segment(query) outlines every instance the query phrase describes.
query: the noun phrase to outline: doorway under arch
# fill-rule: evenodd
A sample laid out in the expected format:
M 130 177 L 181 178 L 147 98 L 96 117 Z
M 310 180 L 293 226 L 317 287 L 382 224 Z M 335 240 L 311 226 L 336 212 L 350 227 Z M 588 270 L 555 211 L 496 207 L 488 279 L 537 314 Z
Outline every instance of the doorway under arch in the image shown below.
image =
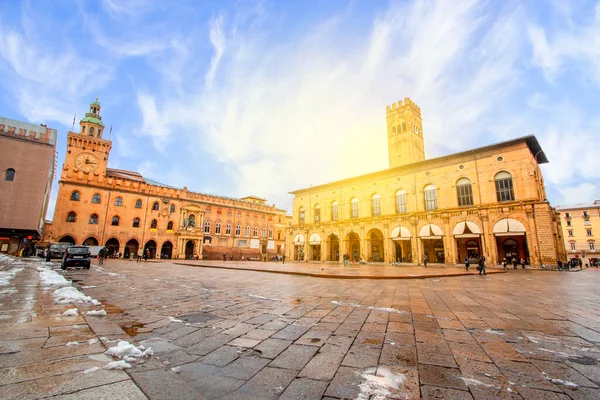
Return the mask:
M 124 251 L 124 258 L 130 258 L 132 254 L 134 258 L 137 256 L 137 253 L 139 249 L 139 244 L 137 240 L 135 239 L 131 239 L 126 243 Z
M 107 247 L 108 255 L 111 257 L 115 257 L 120 248 L 120 242 L 115 238 L 110 238 L 105 244 L 106 249 Z
M 361 258 L 360 245 L 360 239 L 357 233 L 352 232 L 347 235 L 347 239 L 350 259 L 355 262 L 359 262 Z
M 144 253 L 146 253 L 149 249 L 149 257 L 150 259 L 154 259 L 156 256 L 156 250 L 157 248 L 156 243 L 154 240 L 150 240 L 145 244 L 144 249 Z
M 185 259 L 193 259 L 194 255 L 195 245 L 195 241 L 191 240 L 189 240 L 186 242 L 185 249 Z
M 333 233 L 328 236 L 328 237 L 326 241 L 328 245 L 328 249 L 329 249 L 327 256 L 327 261 L 339 261 L 340 259 L 340 244 L 339 237 Z
M 164 243 L 161 248 L 161 259 L 170 259 L 172 258 L 173 244 L 169 241 L 168 241 Z
M 88 246 L 98 246 L 98 240 L 92 236 L 91 236 L 84 240 L 82 244 Z
M 71 244 L 71 245 L 75 245 L 76 241 L 75 240 L 72 236 L 68 235 L 66 235 L 59 239 L 59 242 L 67 242 Z
M 370 247 L 368 251 L 369 253 L 367 257 L 369 259 L 366 261 L 380 262 L 384 261 L 384 254 L 383 235 L 381 231 L 377 229 L 372 229 L 374 230 L 370 231 L 367 237 L 369 246 Z

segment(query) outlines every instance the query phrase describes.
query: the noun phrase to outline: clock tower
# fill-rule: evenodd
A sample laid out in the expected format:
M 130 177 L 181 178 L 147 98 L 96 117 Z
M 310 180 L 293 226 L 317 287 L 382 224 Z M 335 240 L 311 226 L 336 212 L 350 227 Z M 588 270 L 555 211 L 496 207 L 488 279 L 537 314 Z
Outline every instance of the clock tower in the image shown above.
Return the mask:
M 80 120 L 80 129 L 78 133 L 74 132 L 69 132 L 67 138 L 67 152 L 63 169 L 63 176 L 69 177 L 75 174 L 81 177 L 87 177 L 88 180 L 93 180 L 96 176 L 100 181 L 105 177 L 109 153 L 112 146 L 112 141 L 103 139 L 103 135 L 105 127 L 100 114 L 101 106 L 97 98 L 90 105 L 89 113 L 88 111 L 84 118 Z

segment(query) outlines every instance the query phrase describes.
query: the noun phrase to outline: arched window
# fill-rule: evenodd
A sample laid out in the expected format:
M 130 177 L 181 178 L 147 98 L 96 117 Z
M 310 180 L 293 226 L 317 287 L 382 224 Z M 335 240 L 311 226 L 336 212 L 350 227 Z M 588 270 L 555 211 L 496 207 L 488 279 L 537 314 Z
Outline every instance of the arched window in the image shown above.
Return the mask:
M 215 235 L 220 235 L 221 233 L 221 225 L 220 221 L 217 221 L 215 225 Z
M 245 228 L 245 236 L 248 237 L 250 236 L 250 227 L 248 224 Z
M 302 206 L 299 210 L 299 224 L 302 225 L 305 223 L 305 211 L 303 207 Z
M 353 198 L 351 201 L 351 218 L 358 218 L 359 216 L 359 203 L 357 198 Z
M 425 209 L 429 211 L 429 210 L 433 210 L 437 209 L 437 199 L 436 188 L 434 185 L 430 184 L 431 185 L 427 185 L 424 189 L 424 195 Z
M 175 206 L 176 205 L 172 204 L 170 206 L 170 213 L 174 213 L 175 211 Z
M 503 171 L 496 174 L 495 179 L 497 198 L 497 202 L 513 201 L 515 200 L 512 177 L 511 174 L 505 171 Z
M 8 168 L 5 173 L 5 180 L 8 181 L 14 181 L 15 175 L 16 174 L 15 169 L 11 168 Z
M 90 216 L 89 223 L 90 224 L 98 224 L 98 216 L 97 214 L 93 214 Z
M 154 202 L 152 208 L 153 211 L 158 211 L 159 209 L 159 204 L 158 202 Z
M 188 226 L 193 227 L 195 227 L 195 216 L 194 214 L 190 214 L 188 218 Z
M 265 227 L 262 227 L 261 232 L 261 236 L 262 238 L 266 238 L 266 234 L 267 232 Z
M 136 218 L 133 219 L 133 222 L 132 227 L 137 228 L 139 227 L 140 223 L 140 219 L 136 217 Z
M 321 218 L 321 211 L 319 203 L 314 206 L 314 221 L 315 223 L 319 223 Z
M 120 218 L 117 216 L 113 216 L 111 221 L 111 225 L 114 226 L 118 226 L 119 224 Z
M 135 207 L 136 208 L 141 209 L 142 207 L 142 201 L 143 200 L 140 199 L 136 200 Z
M 157 221 L 158 220 L 154 219 L 151 221 L 151 225 L 150 228 L 152 229 L 156 229 L 157 227 Z
M 122 198 L 120 197 L 116 197 L 115 200 L 114 205 L 117 206 L 122 206 Z
M 268 237 L 269 239 L 273 239 L 273 229 L 271 228 L 269 228 Z
M 169 221 L 167 225 L 167 230 L 172 230 L 173 228 L 173 222 L 171 221 Z
M 371 202 L 372 216 L 379 216 L 381 215 L 381 211 L 380 196 L 379 194 L 374 194 L 371 199 Z
M 338 221 L 339 217 L 338 210 L 338 203 L 339 202 L 335 201 L 331 204 L 331 220 L 334 221 Z
M 92 199 L 92 203 L 96 204 L 100 204 L 101 203 L 101 199 L 100 194 L 97 193 L 93 195 Z
M 228 236 L 232 235 L 231 234 L 231 230 L 232 226 L 231 223 L 228 223 L 226 226 L 226 233 L 224 233 Z
M 258 228 L 256 225 L 253 229 L 253 237 L 258 237 Z
M 75 201 L 79 201 L 80 199 L 80 192 L 76 190 L 71 193 L 70 200 Z
M 235 236 L 239 237 L 240 235 L 241 237 L 241 226 L 242 225 L 238 224 L 236 226 L 235 232 Z
M 69 212 L 67 216 L 67 220 L 65 221 L 72 223 L 76 222 L 76 216 L 75 212 Z
M 406 194 L 407 194 L 405 190 L 398 190 L 396 193 L 395 197 L 396 211 L 398 213 L 406 213 L 407 211 L 407 198 Z
M 456 185 L 457 189 L 458 205 L 461 206 L 469 206 L 473 205 L 473 201 L 472 186 L 471 181 L 467 178 L 462 178 L 457 181 Z
M 210 220 L 206 220 L 204 224 L 204 233 L 206 234 L 210 234 L 211 228 L 211 224 Z

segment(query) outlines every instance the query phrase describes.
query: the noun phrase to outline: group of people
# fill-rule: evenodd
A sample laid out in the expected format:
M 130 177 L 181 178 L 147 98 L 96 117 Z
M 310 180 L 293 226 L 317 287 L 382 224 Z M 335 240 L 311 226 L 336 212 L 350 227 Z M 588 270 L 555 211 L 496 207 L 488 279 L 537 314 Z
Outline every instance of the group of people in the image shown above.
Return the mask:
M 485 255 L 481 255 L 478 260 L 477 265 L 477 270 L 479 271 L 479 275 L 487 275 L 485 263 L 486 259 Z M 464 260 L 466 272 L 467 270 L 468 272 L 470 265 L 470 261 L 471 261 L 467 255 Z
M 520 264 L 523 270 L 524 269 L 525 269 L 526 262 L 524 258 L 521 257 L 519 261 L 516 256 L 508 259 L 505 256 L 502 260 L 503 271 L 504 270 L 508 270 L 509 268 L 508 267 L 509 263 L 513 265 L 513 269 L 518 269 L 518 265 Z
M 144 261 L 145 262 L 147 262 L 148 258 L 150 258 L 150 249 L 146 249 L 145 251 L 141 248 L 140 248 L 137 253 L 136 263 L 137 262 L 141 262 L 142 258 Z

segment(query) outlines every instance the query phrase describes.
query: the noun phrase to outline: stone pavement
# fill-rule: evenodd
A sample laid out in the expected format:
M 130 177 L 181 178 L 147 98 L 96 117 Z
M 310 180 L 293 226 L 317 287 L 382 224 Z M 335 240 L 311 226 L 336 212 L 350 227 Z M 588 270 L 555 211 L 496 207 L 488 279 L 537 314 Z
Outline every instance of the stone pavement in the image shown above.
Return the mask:
M 219 398 L 224 399 L 417 399 L 486 399 L 490 398 L 533 399 L 600 399 L 600 291 L 600 270 L 590 269 L 574 274 L 560 272 L 521 270 L 485 276 L 441 277 L 421 279 L 340 279 L 215 268 L 197 268 L 172 262 L 140 263 L 110 259 L 102 266 L 86 271 L 69 271 L 65 274 L 82 291 L 101 302 L 108 317 L 85 317 L 93 333 L 98 326 L 119 326 L 132 340 L 154 350 L 155 357 L 126 371 L 149 399 Z M 14 340 L 12 361 L 5 357 L 0 376 L 0 398 L 12 398 L 6 388 L 16 388 L 14 369 L 30 357 L 24 343 L 10 335 L 20 316 L 27 318 L 34 306 L 17 307 L 2 297 L 1 316 L 11 328 L 2 330 L 2 348 Z M 86 367 L 77 367 L 84 356 L 72 355 L 74 363 L 66 363 L 61 375 L 77 380 Z M 110 372 L 120 375 L 111 384 L 130 384 L 121 371 L 102 370 L 86 375 L 91 382 Z M 41 382 L 30 386 L 39 388 L 49 383 L 34 373 L 19 382 Z M 54 366 L 52 353 L 39 354 L 37 364 Z M 36 297 L 24 293 L 35 285 L 23 285 L 18 289 L 20 302 Z M 13 283 L 0 287 L 3 296 L 13 289 Z M 73 332 L 73 322 L 60 326 Z M 56 388 L 71 383 L 57 379 Z M 32 354 L 44 351 L 39 342 Z M 82 398 L 84 391 L 74 393 L 71 398 Z M 420 273 L 419 267 L 410 267 L 410 273 Z M 58 307 L 48 301 L 48 309 Z M 26 267 L 11 282 L 27 271 Z

